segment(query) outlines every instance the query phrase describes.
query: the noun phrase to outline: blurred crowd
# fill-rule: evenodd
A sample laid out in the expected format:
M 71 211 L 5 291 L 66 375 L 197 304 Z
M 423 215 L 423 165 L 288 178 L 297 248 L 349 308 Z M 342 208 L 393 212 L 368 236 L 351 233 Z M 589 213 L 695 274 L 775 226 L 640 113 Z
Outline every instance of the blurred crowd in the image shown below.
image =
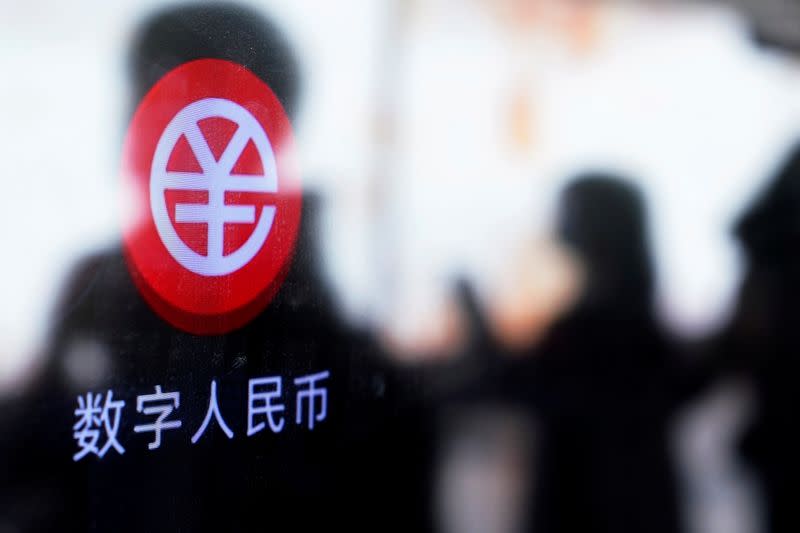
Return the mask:
M 276 299 L 253 323 L 227 336 L 202 338 L 175 331 L 152 313 L 134 290 L 119 243 L 76 259 L 51 305 L 36 358 L 5 383 L 0 406 L 0 531 L 98 530 L 248 530 L 333 528 L 373 531 L 651 533 L 797 533 L 800 517 L 791 494 L 800 473 L 800 446 L 794 426 L 800 403 L 793 358 L 800 345 L 795 309 L 800 295 L 800 221 L 800 105 L 792 101 L 800 87 L 800 67 L 793 33 L 754 5 L 667 1 L 509 0 L 387 0 L 383 6 L 369 113 L 354 112 L 351 125 L 317 126 L 314 75 L 308 76 L 306 59 L 268 9 L 230 4 L 181 4 L 152 10 L 138 25 L 127 54 L 129 114 L 161 76 L 184 62 L 208 56 L 244 64 L 269 84 L 298 128 L 299 151 L 320 184 L 305 191 L 301 232 L 293 265 Z M 145 459 L 131 453 L 107 463 L 73 463 L 72 417 L 76 395 L 113 386 L 130 392 L 159 382 L 179 388 L 223 376 L 237 384 L 258 372 L 317 369 L 331 369 L 331 420 L 313 438 L 297 433 L 271 443 L 219 440 Z M 202 398 L 188 398 L 187 416 L 203 418 Z M 25 357 L 0 346 L 3 358 Z

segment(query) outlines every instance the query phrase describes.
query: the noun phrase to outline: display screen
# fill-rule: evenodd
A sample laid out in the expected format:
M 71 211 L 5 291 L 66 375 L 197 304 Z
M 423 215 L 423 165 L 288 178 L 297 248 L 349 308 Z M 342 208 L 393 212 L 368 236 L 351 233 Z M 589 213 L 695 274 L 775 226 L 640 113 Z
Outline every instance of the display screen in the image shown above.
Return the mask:
M 796 533 L 800 528 L 792 492 L 800 475 L 794 425 L 800 404 L 795 379 L 800 218 L 800 6 L 791 1 L 388 0 L 201 2 L 44 2 L 0 4 L 0 381 L 0 532 L 300 531 L 490 533 Z

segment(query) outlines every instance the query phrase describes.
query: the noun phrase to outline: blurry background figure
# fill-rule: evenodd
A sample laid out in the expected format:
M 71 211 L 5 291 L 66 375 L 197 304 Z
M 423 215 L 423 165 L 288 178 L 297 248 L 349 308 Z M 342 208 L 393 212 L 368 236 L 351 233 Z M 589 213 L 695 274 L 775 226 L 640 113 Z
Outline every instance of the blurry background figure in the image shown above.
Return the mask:
M 795 147 L 774 180 L 738 223 L 736 233 L 745 249 L 748 267 L 735 316 L 723 340 L 724 351 L 752 379 L 756 404 L 755 417 L 742 443 L 742 451 L 757 473 L 763 485 L 770 532 L 780 533 L 800 530 L 800 513 L 796 504 L 796 487 L 800 474 L 800 440 L 796 425 L 800 415 L 800 389 L 797 385 L 797 377 L 800 370 L 800 338 L 798 334 L 798 302 L 800 298 L 800 176 L 800 148 Z
M 585 263 L 586 285 L 575 308 L 557 322 L 521 369 L 514 370 L 524 394 L 539 417 L 541 429 L 532 530 L 550 533 L 565 532 L 667 533 L 681 530 L 674 470 L 668 448 L 668 425 L 678 392 L 676 355 L 653 316 L 653 278 L 648 239 L 647 217 L 640 193 L 623 180 L 607 175 L 587 175 L 578 179 L 565 190 L 561 204 L 560 235 Z

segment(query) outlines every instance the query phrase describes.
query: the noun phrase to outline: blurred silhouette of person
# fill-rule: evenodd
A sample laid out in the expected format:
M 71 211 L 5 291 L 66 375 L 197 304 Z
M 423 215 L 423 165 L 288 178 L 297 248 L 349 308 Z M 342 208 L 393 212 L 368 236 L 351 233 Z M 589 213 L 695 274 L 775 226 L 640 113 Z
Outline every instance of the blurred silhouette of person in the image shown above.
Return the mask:
M 528 359 L 514 366 L 511 378 L 537 416 L 540 433 L 535 470 L 534 502 L 530 526 L 537 532 L 673 533 L 679 529 L 675 476 L 668 451 L 668 421 L 675 402 L 672 378 L 675 374 L 672 349 L 652 314 L 653 276 L 648 246 L 646 213 L 641 195 L 630 185 L 612 175 L 590 174 L 579 178 L 563 192 L 559 235 L 585 263 L 585 287 L 575 306 L 555 323 Z
M 723 339 L 722 357 L 728 359 L 727 364 L 751 377 L 755 388 L 756 416 L 753 424 L 744 437 L 741 449 L 749 463 L 754 466 L 763 486 L 770 532 L 776 533 L 800 531 L 800 515 L 795 502 L 795 484 L 800 475 L 800 440 L 796 426 L 800 415 L 800 390 L 796 382 L 800 364 L 800 336 L 797 324 L 797 311 L 800 298 L 800 254 L 797 250 L 800 243 L 800 145 L 794 150 L 773 182 L 736 225 L 736 233 L 746 252 L 747 270 L 734 317 Z
M 0 483 L 0 512 L 12 530 L 176 531 L 292 529 L 303 531 L 339 526 L 349 530 L 425 530 L 402 490 L 416 490 L 419 479 L 411 470 L 414 454 L 405 450 L 407 422 L 390 423 L 395 387 L 375 345 L 366 334 L 343 325 L 325 284 L 316 243 L 319 201 L 306 193 L 294 260 L 278 293 L 263 312 L 247 326 L 225 335 L 197 337 L 172 328 L 151 310 L 135 288 L 119 246 L 84 259 L 73 272 L 56 307 L 46 365 L 31 395 L 12 407 L 7 433 L 0 441 L 8 479 Z M 296 108 L 299 88 L 299 67 L 282 33 L 256 11 L 226 4 L 169 7 L 147 18 L 136 35 L 130 56 L 134 107 L 163 75 L 185 62 L 201 58 L 225 59 L 247 67 L 271 87 L 291 117 Z M 126 449 L 123 456 L 112 451 L 101 460 L 91 456 L 73 463 L 76 444 L 72 434 L 77 395 L 108 390 L 127 402 L 117 437 Z M 266 376 L 282 376 L 285 425 L 280 433 L 247 434 L 248 379 Z M 172 415 L 184 424 L 177 430 L 165 432 L 161 449 L 147 450 L 152 434 L 136 435 L 133 425 L 151 421 L 135 412 L 137 395 L 152 394 L 156 385 L 181 394 L 180 408 Z M 291 379 L 327 370 L 327 418 L 310 431 L 295 423 L 295 399 Z M 211 380 L 217 380 L 219 409 L 234 435 L 230 439 L 214 421 L 195 445 L 188 442 L 208 411 Z

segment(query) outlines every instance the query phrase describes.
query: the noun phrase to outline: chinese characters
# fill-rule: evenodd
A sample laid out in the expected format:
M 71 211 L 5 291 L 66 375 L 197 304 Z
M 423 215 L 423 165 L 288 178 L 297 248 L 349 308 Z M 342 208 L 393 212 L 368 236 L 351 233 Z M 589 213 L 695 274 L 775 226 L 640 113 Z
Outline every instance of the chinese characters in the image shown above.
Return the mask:
M 73 456 L 73 461 L 77 462 L 89 455 L 94 455 L 101 459 L 112 449 L 122 456 L 126 450 L 117 438 L 126 402 L 120 399 L 114 399 L 113 391 L 109 390 L 102 394 L 89 392 L 77 398 L 77 406 L 74 413 L 77 420 L 73 427 L 73 436 L 79 449 Z M 284 396 L 283 376 L 266 376 L 248 380 L 247 389 L 246 422 L 248 438 L 268 429 L 274 434 L 281 433 L 285 428 L 287 407 Z M 153 393 L 138 395 L 135 402 L 137 421 L 133 428 L 134 433 L 151 433 L 153 438 L 148 444 L 149 451 L 162 447 L 162 432 L 180 429 L 184 425 L 180 417 L 181 395 L 180 391 L 164 391 L 161 385 L 155 385 Z M 328 417 L 328 396 L 327 381 L 331 377 L 328 370 L 292 379 L 294 395 L 295 424 L 311 431 Z M 229 406 L 219 399 L 217 380 L 211 380 L 205 417 L 190 439 L 191 444 L 196 444 L 209 429 L 212 424 L 229 439 L 233 439 L 235 435 L 222 412 Z
M 117 435 L 120 423 L 121 411 L 126 402 L 120 400 L 114 401 L 112 392 L 108 391 L 102 404 L 103 394 L 94 395 L 90 392 L 84 397 L 78 396 L 78 407 L 73 411 L 78 420 L 73 427 L 73 436 L 80 449 L 73 457 L 73 461 L 78 461 L 87 455 L 93 454 L 101 458 L 113 447 L 119 454 L 124 454 L 125 450 L 117 439 Z M 98 448 L 101 437 L 101 429 L 105 434 L 105 441 L 102 447 Z

